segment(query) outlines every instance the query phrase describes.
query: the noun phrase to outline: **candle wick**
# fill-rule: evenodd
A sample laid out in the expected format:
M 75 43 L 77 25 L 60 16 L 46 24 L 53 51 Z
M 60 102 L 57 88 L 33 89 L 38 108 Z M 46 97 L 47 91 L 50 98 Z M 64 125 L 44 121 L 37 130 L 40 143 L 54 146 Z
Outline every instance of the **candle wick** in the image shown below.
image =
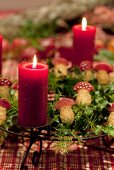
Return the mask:
M 37 58 L 35 54 L 34 56 L 32 68 L 35 69 L 37 66 Z
M 82 31 L 86 31 L 86 28 L 82 28 Z
M 36 69 L 36 65 L 32 65 L 34 66 L 31 68 Z
M 85 17 L 82 19 L 82 30 L 85 31 L 86 31 L 87 23 L 87 21 Z

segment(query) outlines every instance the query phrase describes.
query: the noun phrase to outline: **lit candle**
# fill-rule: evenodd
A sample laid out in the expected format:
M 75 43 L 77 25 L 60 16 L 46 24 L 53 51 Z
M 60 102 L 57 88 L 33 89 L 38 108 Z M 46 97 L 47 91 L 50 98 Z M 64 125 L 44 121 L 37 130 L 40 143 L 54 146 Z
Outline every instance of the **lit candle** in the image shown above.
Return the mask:
M 37 64 L 36 57 L 34 57 L 33 63 L 20 63 L 18 68 L 19 74 L 19 101 L 18 108 L 19 112 L 18 119 L 20 125 L 26 127 L 38 127 L 43 126 L 46 124 L 47 120 L 47 113 L 48 95 L 48 67 L 46 64 L 38 63 Z
M 76 65 L 80 64 L 80 62 L 84 60 L 88 60 L 92 61 L 93 59 L 93 54 L 95 46 L 94 47 L 95 38 L 96 28 L 93 26 L 87 25 L 87 21 L 86 18 L 83 18 L 82 21 L 82 25 L 74 25 L 72 29 L 73 33 L 73 56 L 72 61 L 74 65 Z
M 2 35 L 0 35 L 0 74 L 2 74 Z

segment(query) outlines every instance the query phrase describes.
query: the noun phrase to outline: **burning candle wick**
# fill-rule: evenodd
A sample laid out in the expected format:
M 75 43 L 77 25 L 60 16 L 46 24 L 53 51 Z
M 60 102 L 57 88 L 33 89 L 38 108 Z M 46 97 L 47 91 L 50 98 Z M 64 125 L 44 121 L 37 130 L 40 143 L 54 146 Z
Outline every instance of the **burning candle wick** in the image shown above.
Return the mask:
M 35 69 L 37 66 L 37 59 L 36 55 L 34 55 L 32 68 Z
M 87 26 L 87 21 L 85 17 L 82 19 L 82 30 L 85 31 Z

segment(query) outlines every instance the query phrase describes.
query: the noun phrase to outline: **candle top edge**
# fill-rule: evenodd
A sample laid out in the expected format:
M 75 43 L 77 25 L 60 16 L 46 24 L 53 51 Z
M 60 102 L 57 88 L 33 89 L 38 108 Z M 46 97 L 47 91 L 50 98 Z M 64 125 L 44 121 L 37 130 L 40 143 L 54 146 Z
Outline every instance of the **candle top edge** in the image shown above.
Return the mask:
M 19 69 L 28 70 L 34 70 L 34 71 L 38 70 L 42 71 L 43 70 L 47 70 L 48 69 L 48 65 L 46 64 L 41 63 L 37 63 L 37 64 L 36 68 L 33 68 L 33 63 L 28 63 L 22 62 L 24 63 L 21 63 L 17 66 L 19 66 Z
M 87 25 L 86 29 L 84 30 L 82 30 L 82 25 L 81 25 L 77 24 L 79 25 L 75 25 L 71 28 L 73 29 L 77 29 L 82 31 L 95 30 L 96 28 L 96 27 L 91 25 Z

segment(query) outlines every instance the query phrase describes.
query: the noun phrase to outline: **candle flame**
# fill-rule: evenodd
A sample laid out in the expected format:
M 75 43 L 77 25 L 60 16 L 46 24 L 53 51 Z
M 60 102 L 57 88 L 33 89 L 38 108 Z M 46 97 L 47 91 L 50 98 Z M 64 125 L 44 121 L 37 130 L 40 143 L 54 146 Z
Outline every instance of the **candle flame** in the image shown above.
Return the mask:
M 87 26 L 87 21 L 85 17 L 82 19 L 82 30 L 85 31 Z
M 34 55 L 32 68 L 34 68 L 35 69 L 37 65 L 37 59 L 36 55 Z

